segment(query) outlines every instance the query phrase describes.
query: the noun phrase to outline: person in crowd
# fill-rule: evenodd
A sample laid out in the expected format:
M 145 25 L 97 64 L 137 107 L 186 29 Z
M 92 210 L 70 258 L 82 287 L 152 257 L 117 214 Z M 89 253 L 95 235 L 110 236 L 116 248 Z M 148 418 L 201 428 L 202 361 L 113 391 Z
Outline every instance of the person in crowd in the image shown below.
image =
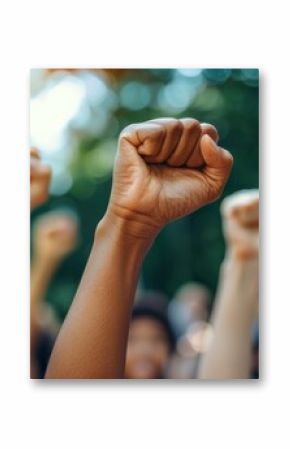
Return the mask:
M 188 326 L 198 321 L 207 321 L 209 309 L 210 293 L 207 287 L 197 282 L 189 282 L 180 286 L 180 287 L 176 292 L 169 306 L 169 316 L 175 328 L 176 332 L 179 336 L 183 334 Z
M 198 368 L 201 355 L 206 349 L 207 337 L 211 330 L 210 326 L 207 322 L 208 318 L 210 295 L 209 291 L 206 286 L 196 282 L 189 282 L 184 284 L 178 289 L 169 305 L 169 317 L 178 338 L 175 351 L 170 360 L 168 365 L 167 376 L 172 379 L 189 379 L 196 378 L 198 374 Z
M 258 290 L 259 284 L 259 194 L 258 190 L 248 190 L 235 193 L 224 200 L 221 208 L 223 220 L 223 225 L 227 248 L 225 258 L 221 270 L 218 291 L 212 321 L 214 334 L 209 349 L 205 354 L 201 364 L 199 378 L 204 379 L 240 379 L 249 378 L 253 368 L 257 371 L 257 359 L 254 368 L 252 360 L 252 331 L 257 319 L 259 298 Z
M 134 306 L 130 325 L 125 366 L 125 373 L 124 377 L 128 379 L 163 379 L 165 375 L 169 359 L 175 345 L 175 336 L 167 314 L 167 308 L 168 300 L 159 292 L 142 292 Z
M 194 379 L 198 378 L 199 368 L 200 362 L 203 355 L 208 349 L 212 334 L 212 328 L 211 324 L 205 321 L 196 321 L 187 327 L 185 333 L 178 338 L 176 346 L 176 350 L 170 360 L 167 371 L 167 377 L 173 379 Z
M 93 245 L 87 265 L 74 300 L 60 331 L 49 362 L 45 378 L 124 378 L 124 373 L 128 334 L 133 302 L 138 278 L 145 255 L 163 227 L 175 220 L 193 212 L 217 199 L 221 194 L 229 176 L 233 162 L 231 154 L 216 144 L 217 133 L 214 127 L 207 125 L 201 125 L 198 121 L 190 118 L 177 120 L 164 118 L 127 126 L 120 136 L 114 169 L 111 195 L 106 213 L 97 226 Z
M 43 377 L 49 357 L 59 326 L 52 311 L 44 301 L 50 283 L 56 271 L 61 263 L 76 247 L 78 238 L 78 227 L 76 218 L 67 212 L 59 211 L 42 214 L 37 220 L 34 227 L 33 238 L 33 255 L 31 269 L 31 281 L 30 322 L 31 354 L 31 377 L 36 378 Z

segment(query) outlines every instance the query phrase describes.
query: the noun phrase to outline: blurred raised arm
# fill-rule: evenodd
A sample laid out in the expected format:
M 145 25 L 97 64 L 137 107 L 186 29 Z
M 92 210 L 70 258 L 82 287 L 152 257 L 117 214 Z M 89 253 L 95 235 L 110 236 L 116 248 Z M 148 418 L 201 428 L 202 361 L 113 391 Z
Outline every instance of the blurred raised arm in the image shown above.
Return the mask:
M 65 213 L 59 212 L 52 212 L 41 216 L 35 224 L 33 235 L 33 256 L 31 268 L 30 299 L 30 342 L 32 363 L 35 355 L 35 350 L 40 330 L 42 306 L 47 290 L 55 272 L 62 261 L 75 247 L 77 242 L 77 223 L 74 217 Z
M 227 246 L 226 256 L 221 268 L 220 279 L 212 321 L 214 332 L 214 336 L 208 351 L 203 357 L 199 377 L 203 379 L 237 379 L 248 378 L 250 374 L 251 354 L 251 328 L 258 315 L 259 253 L 259 194 L 257 190 L 249 190 L 236 193 L 224 200 L 222 207 L 224 230 Z

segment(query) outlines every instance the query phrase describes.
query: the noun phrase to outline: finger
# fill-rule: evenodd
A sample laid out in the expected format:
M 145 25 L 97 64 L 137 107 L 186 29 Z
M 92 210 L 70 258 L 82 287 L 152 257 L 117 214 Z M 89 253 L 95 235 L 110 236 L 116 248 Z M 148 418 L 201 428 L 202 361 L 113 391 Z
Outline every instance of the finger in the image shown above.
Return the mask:
M 242 226 L 251 227 L 257 227 L 259 223 L 259 191 L 256 189 L 250 189 L 237 192 L 225 199 L 222 205 L 222 211 L 225 216 L 231 217 L 239 221 Z
M 201 171 L 205 178 L 207 184 L 208 194 L 212 201 L 216 200 L 221 194 L 230 174 L 233 163 L 233 157 L 228 151 L 221 148 L 217 146 L 215 142 L 207 135 L 203 135 L 201 139 L 200 144 L 201 152 L 206 165 Z
M 217 142 L 218 138 L 218 134 L 216 128 L 212 125 L 205 123 L 201 123 L 200 126 L 201 131 L 199 136 L 199 140 L 190 156 L 187 160 L 185 165 L 189 168 L 198 168 L 204 165 L 204 160 L 201 153 L 200 142 L 201 137 L 206 134 L 210 136 L 213 140 L 215 142 Z
M 243 208 L 238 208 L 238 209 L 234 211 L 234 214 L 239 221 L 242 226 L 250 228 L 257 227 L 258 227 L 259 223 L 259 203 L 257 200 L 257 204 L 253 204 L 253 203 L 248 205 Z
M 213 125 L 206 123 L 201 123 L 202 135 L 208 134 L 217 144 L 219 137 L 217 130 Z
M 174 151 L 178 143 L 183 130 L 182 122 L 178 120 L 170 118 L 162 118 L 160 119 L 156 119 L 151 122 L 163 127 L 165 134 L 164 141 L 163 139 L 162 145 L 159 152 L 154 155 L 150 157 L 145 158 L 146 162 L 151 163 L 161 163 L 165 162 Z
M 206 134 L 201 137 L 200 142 L 200 147 L 202 156 L 206 165 L 206 170 L 214 170 L 222 172 L 229 172 L 233 164 L 233 158 L 231 154 L 226 150 L 222 148 L 217 146 L 213 139 Z
M 121 132 L 120 137 L 120 143 L 119 147 L 121 150 L 126 152 L 127 156 L 136 157 L 136 150 L 137 148 L 137 153 L 143 156 L 154 156 L 158 154 L 162 146 L 163 141 L 165 137 L 165 131 L 161 125 L 151 122 L 146 122 L 144 123 L 134 124 L 127 127 Z
M 201 133 L 200 125 L 198 121 L 194 119 L 187 118 L 179 121 L 182 123 L 183 130 L 178 143 L 176 147 L 173 152 L 167 160 L 166 163 L 171 166 L 178 167 L 184 165 L 192 153 L 194 153 L 196 144 L 197 143 Z

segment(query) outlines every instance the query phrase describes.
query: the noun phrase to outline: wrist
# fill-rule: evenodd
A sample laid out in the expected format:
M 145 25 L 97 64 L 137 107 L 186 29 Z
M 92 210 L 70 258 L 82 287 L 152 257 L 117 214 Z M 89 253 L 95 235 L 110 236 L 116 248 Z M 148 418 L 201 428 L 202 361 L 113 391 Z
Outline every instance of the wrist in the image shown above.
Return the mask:
M 258 279 L 259 267 L 259 258 L 257 257 L 246 258 L 242 258 L 234 252 L 228 251 L 225 256 L 224 260 L 222 264 L 222 271 L 228 273 L 234 273 L 239 278 L 247 280 L 248 279 Z
M 249 259 L 243 259 L 237 258 L 231 253 L 228 252 L 223 262 L 221 271 L 222 279 L 221 285 L 222 285 L 223 296 L 228 309 L 238 312 L 239 317 L 244 319 L 250 325 L 257 316 L 258 312 L 259 294 L 259 261 L 258 257 Z
M 137 281 L 142 264 L 148 250 L 154 240 L 137 237 L 128 232 L 128 223 L 121 219 L 116 219 L 112 220 L 106 213 L 96 227 L 94 242 L 91 254 L 92 260 L 102 259 L 104 264 L 109 264 L 112 268 L 113 277 L 121 271 L 122 283 L 122 288 L 123 292 L 127 292 L 126 297 L 130 298 L 130 294 L 128 294 Z
M 259 257 L 259 254 L 257 249 L 246 248 L 238 245 L 233 245 L 228 247 L 227 254 L 227 258 L 238 263 L 249 263 L 253 262 L 258 261 Z
M 60 264 L 61 260 L 59 257 L 51 254 L 41 253 L 40 253 L 36 251 L 35 252 L 33 259 L 35 265 L 42 267 L 54 269 Z
M 31 268 L 31 272 L 35 274 L 37 276 L 39 276 L 48 280 L 52 278 L 52 277 L 57 270 L 59 266 L 61 261 L 58 259 L 50 256 L 46 254 L 45 255 L 43 254 L 35 253 L 32 260 Z
M 99 223 L 96 229 L 96 235 L 109 236 L 114 236 L 128 246 L 133 246 L 140 249 L 140 251 L 144 250 L 146 252 L 150 248 L 160 229 L 154 224 L 140 220 L 133 214 L 128 214 L 125 216 L 121 216 L 108 208 L 104 216 Z

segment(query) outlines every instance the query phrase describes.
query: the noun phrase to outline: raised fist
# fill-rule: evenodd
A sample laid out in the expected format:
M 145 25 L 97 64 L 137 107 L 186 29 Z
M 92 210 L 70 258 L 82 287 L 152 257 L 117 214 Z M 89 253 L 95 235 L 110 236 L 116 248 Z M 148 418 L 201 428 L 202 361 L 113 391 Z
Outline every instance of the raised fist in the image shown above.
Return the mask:
M 50 212 L 40 217 L 35 224 L 34 235 L 34 249 L 36 258 L 46 259 L 57 262 L 62 260 L 66 256 L 75 249 L 77 243 L 78 231 L 77 220 L 72 216 L 63 212 Z
M 30 151 L 30 204 L 32 209 L 43 204 L 46 200 L 48 196 L 48 192 L 51 175 L 51 170 L 48 165 L 41 162 L 40 155 L 37 149 L 33 148 Z
M 223 217 L 223 224 L 225 236 L 230 253 L 239 259 L 244 259 L 257 258 L 259 251 L 259 190 L 242 190 L 228 197 L 222 202 L 221 209 Z
M 200 124 L 196 119 L 186 118 L 178 120 L 170 118 L 162 118 L 128 126 L 121 132 L 113 176 L 113 184 L 111 197 L 108 210 L 109 214 L 126 220 L 131 223 L 132 232 L 139 236 L 144 237 L 154 235 L 165 225 L 171 221 L 188 214 L 217 199 L 221 193 L 228 178 L 232 167 L 233 159 L 229 152 L 217 146 L 217 132 L 213 126 L 205 124 Z

